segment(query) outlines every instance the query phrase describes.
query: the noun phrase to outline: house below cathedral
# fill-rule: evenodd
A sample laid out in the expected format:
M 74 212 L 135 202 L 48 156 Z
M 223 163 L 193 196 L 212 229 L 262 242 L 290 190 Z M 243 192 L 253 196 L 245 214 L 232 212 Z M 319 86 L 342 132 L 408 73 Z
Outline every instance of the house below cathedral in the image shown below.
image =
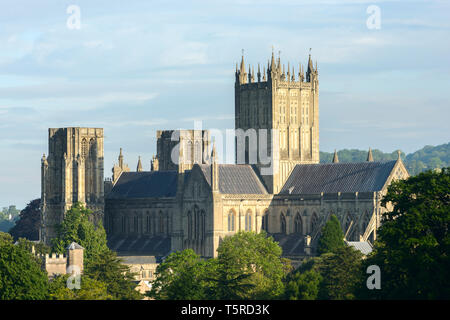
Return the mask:
M 112 171 L 112 177 L 101 184 L 103 180 L 103 129 L 87 128 L 71 128 L 49 129 L 49 155 L 42 158 L 42 218 L 41 239 L 47 242 L 54 236 L 54 225 L 62 221 L 66 209 L 76 202 L 81 202 L 96 212 L 95 217 L 104 224 L 108 237 L 108 246 L 123 256 L 146 256 L 163 257 L 171 252 L 191 248 L 204 257 L 215 257 L 221 240 L 240 231 L 266 232 L 282 246 L 284 256 L 296 260 L 315 254 L 321 229 L 333 213 L 339 219 L 347 242 L 374 242 L 382 214 L 388 209 L 381 206 L 381 200 L 392 180 L 409 177 L 400 156 L 395 161 L 375 162 L 370 149 L 366 162 L 357 163 L 340 163 L 336 153 L 332 163 L 319 164 L 319 91 L 318 68 L 309 56 L 306 73 L 300 64 L 297 75 L 293 68 L 282 66 L 280 58 L 276 61 L 272 52 L 271 62 L 261 71 L 259 64 L 256 74 L 252 66 L 246 71 L 243 56 L 240 67 L 236 66 L 235 96 L 236 164 L 219 164 L 209 130 L 161 130 L 157 132 L 157 151 L 151 162 L 150 170 L 145 172 L 140 158 L 134 172 L 125 163 L 122 149 Z

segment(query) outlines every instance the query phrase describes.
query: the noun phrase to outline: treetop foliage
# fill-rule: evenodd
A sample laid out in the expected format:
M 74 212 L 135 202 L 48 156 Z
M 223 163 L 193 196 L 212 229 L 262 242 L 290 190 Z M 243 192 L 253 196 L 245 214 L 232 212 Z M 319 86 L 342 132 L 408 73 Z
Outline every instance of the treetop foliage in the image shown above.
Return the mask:
M 332 214 L 330 218 L 322 229 L 321 234 L 318 245 L 318 253 L 321 254 L 334 251 L 339 248 L 345 247 L 344 238 L 344 234 L 341 227 L 340 223 L 336 215 Z
M 58 253 L 65 254 L 67 246 L 74 242 L 75 242 L 85 248 L 84 255 L 85 259 L 85 263 L 89 265 L 100 253 L 109 250 L 107 246 L 106 232 L 101 224 L 96 225 L 92 222 L 93 214 L 91 210 L 87 209 L 80 203 L 75 203 L 71 209 L 66 212 L 63 222 L 57 226 L 57 238 L 53 239 L 53 250 Z
M 378 265 L 381 269 L 383 280 L 382 290 L 373 293 L 367 297 L 390 299 L 450 299 L 450 290 L 448 284 L 450 280 L 450 238 L 449 234 L 450 212 L 449 202 L 450 198 L 450 172 L 448 168 L 444 168 L 441 172 L 428 171 L 404 180 L 400 180 L 391 184 L 386 195 L 383 200 L 383 205 L 392 204 L 392 210 L 384 214 L 382 224 L 378 231 L 378 235 L 374 250 L 365 263 Z
M 0 300 L 38 300 L 47 299 L 48 295 L 48 282 L 46 272 L 42 270 L 40 265 L 29 251 L 25 250 L 22 246 L 13 244 L 13 238 L 8 234 L 0 232 Z
M 16 240 L 19 238 L 25 238 L 29 240 L 39 240 L 39 229 L 41 218 L 40 199 L 35 199 L 30 201 L 24 209 L 20 211 L 19 218 L 15 223 L 15 225 L 8 231 Z

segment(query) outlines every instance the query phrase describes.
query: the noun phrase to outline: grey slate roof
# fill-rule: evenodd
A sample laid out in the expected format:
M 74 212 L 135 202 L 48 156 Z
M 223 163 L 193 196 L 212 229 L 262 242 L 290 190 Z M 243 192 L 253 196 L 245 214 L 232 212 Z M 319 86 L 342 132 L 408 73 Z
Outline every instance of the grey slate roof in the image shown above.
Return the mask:
M 81 249 L 85 249 L 82 246 L 75 242 L 72 242 L 66 249 L 70 250 Z
M 220 164 L 218 164 L 219 174 L 219 191 L 224 194 L 267 194 L 267 191 L 250 165 Z M 211 166 L 203 164 L 199 165 L 205 178 L 209 185 L 211 185 Z
M 140 198 L 169 197 L 175 197 L 177 188 L 177 171 L 152 171 L 150 172 L 124 172 L 120 175 L 119 179 L 106 198 L 111 199 Z
M 170 252 L 171 246 L 171 237 L 159 235 L 153 236 L 122 235 L 118 234 L 119 235 L 114 235 L 108 238 L 107 244 L 109 248 L 115 251 L 122 256 L 139 256 L 143 255 L 160 257 L 165 256 Z
M 372 252 L 372 247 L 370 243 L 366 241 L 345 241 L 347 245 L 348 245 L 355 248 L 357 250 L 358 250 L 365 255 L 366 255 Z
M 129 264 L 153 264 L 157 263 L 157 260 L 155 256 L 150 256 L 144 255 L 146 256 L 119 256 L 119 257 L 124 263 Z
M 267 234 L 275 240 L 282 249 L 282 256 L 299 256 L 304 255 L 304 249 L 305 245 L 304 240 L 304 236 L 296 233 L 292 233 L 288 235 L 280 233 L 276 233 L 272 234 Z
M 280 194 L 310 194 L 346 192 L 373 192 L 381 190 L 395 165 L 396 161 L 385 161 L 383 162 L 342 163 L 312 164 L 308 164 L 296 165 L 281 191 Z

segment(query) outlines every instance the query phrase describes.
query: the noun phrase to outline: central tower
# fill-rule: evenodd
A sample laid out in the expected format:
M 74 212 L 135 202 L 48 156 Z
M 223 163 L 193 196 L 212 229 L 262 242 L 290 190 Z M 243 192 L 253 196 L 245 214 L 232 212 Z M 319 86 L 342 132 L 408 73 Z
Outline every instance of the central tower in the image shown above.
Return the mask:
M 243 130 L 248 138 L 243 145 L 245 152 L 245 160 L 247 164 L 253 153 L 257 152 L 258 158 L 256 164 L 267 187 L 271 193 L 278 193 L 295 165 L 300 164 L 319 163 L 319 105 L 318 96 L 319 88 L 317 62 L 314 68 L 310 54 L 308 62 L 306 73 L 300 63 L 297 75 L 293 67 L 283 65 L 279 56 L 276 62 L 273 51 L 271 59 L 267 64 L 267 68 L 258 65 L 257 72 L 249 65 L 247 73 L 245 66 L 244 56 L 242 56 L 240 67 L 236 64 L 235 97 L 235 128 Z M 263 174 L 261 169 L 267 166 L 259 158 L 261 144 L 260 138 L 267 137 L 267 154 L 274 165 L 272 174 Z M 257 133 L 257 143 L 250 141 L 249 129 L 255 129 Z M 260 136 L 261 129 L 266 129 L 267 136 Z M 236 156 L 238 161 L 239 156 L 238 143 L 236 143 Z

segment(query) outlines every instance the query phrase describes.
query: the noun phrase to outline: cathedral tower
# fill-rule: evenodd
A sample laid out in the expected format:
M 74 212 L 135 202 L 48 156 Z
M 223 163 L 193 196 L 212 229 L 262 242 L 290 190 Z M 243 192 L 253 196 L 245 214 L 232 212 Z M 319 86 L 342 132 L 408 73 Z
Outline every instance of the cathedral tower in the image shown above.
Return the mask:
M 306 74 L 301 63 L 296 76 L 294 67 L 282 65 L 280 57 L 275 61 L 274 52 L 262 75 L 260 65 L 255 78 L 253 66 L 247 73 L 245 67 L 244 56 L 242 56 L 240 67 L 236 66 L 235 78 L 235 130 L 242 129 L 245 134 L 245 163 L 256 163 L 251 161 L 252 155 L 258 154 L 257 166 L 270 192 L 278 194 L 295 164 L 319 163 L 319 103 L 318 98 L 319 86 L 317 62 L 314 68 L 310 54 L 309 56 Z M 265 174 L 260 170 L 268 165 L 260 160 L 261 139 L 266 137 L 260 134 L 260 129 L 267 129 L 267 154 L 275 166 L 271 175 Z M 258 141 L 250 141 L 252 136 L 248 129 L 255 129 Z M 236 143 L 236 155 L 237 163 L 241 163 L 239 156 L 238 143 Z
M 41 166 L 41 206 L 42 214 L 40 236 L 42 241 L 48 244 L 56 236 L 55 225 L 61 223 L 64 217 L 64 213 L 76 202 L 80 202 L 95 213 L 94 217 L 97 222 L 102 220 L 104 201 L 104 188 L 103 175 L 104 165 L 103 142 L 103 128 L 84 128 L 73 127 L 69 128 L 49 128 L 49 152 L 48 157 L 43 156 Z

